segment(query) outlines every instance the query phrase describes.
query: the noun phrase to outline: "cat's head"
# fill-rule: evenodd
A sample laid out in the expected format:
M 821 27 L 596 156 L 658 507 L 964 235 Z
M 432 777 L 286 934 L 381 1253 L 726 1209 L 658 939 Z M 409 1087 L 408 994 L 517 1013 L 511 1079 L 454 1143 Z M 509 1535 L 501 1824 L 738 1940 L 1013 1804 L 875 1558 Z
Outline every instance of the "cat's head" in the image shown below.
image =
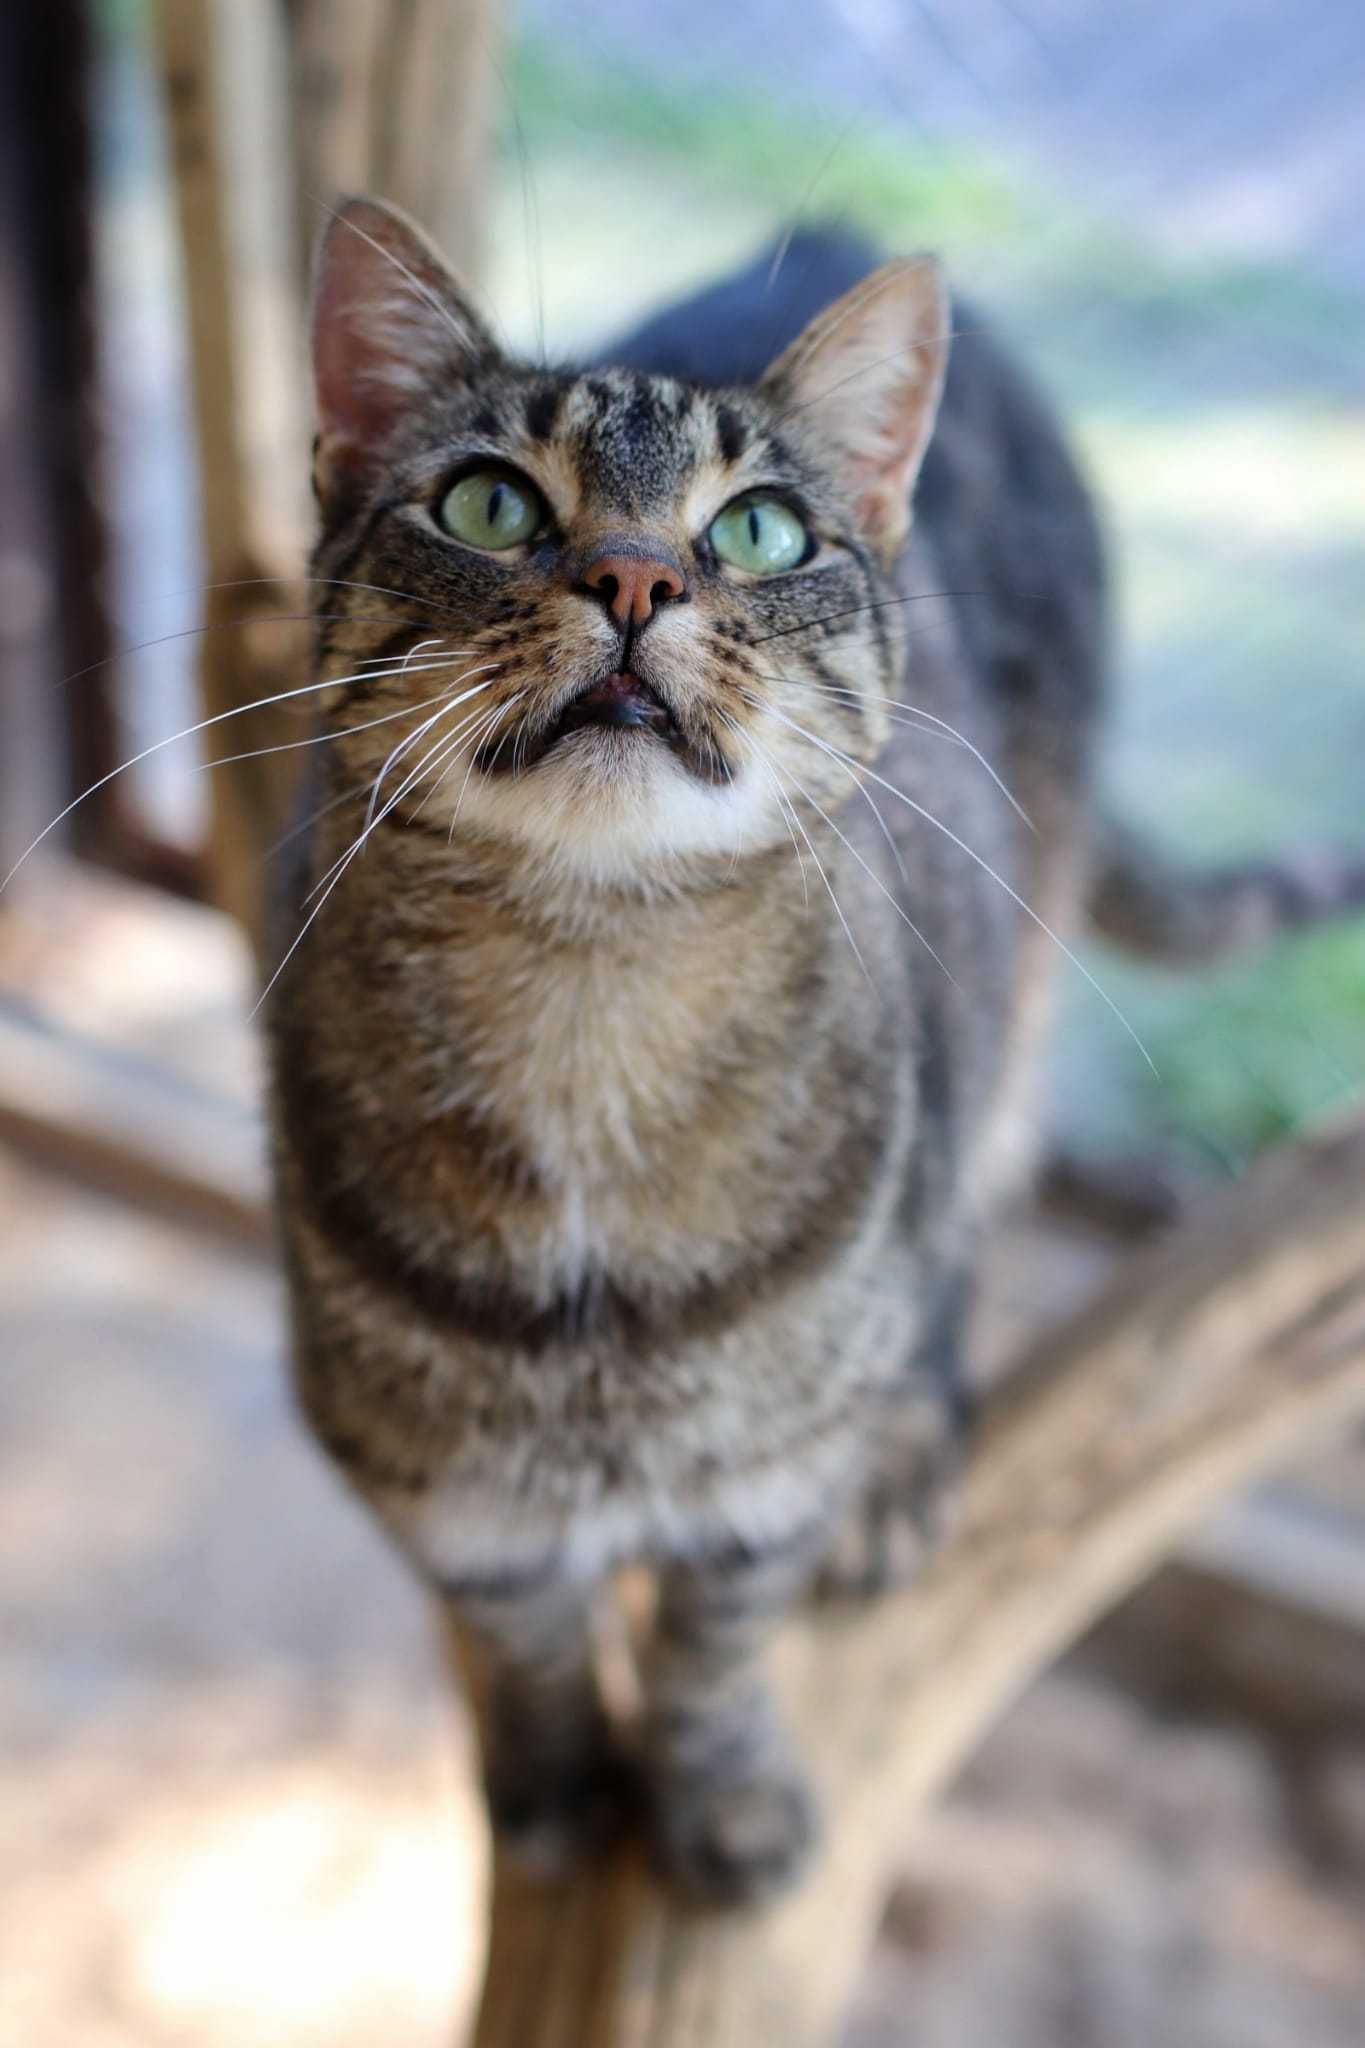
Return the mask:
M 327 748 L 341 779 L 362 782 L 401 744 L 380 788 L 380 804 L 474 833 L 531 849 L 578 874 L 619 879 L 693 854 L 732 853 L 788 839 L 791 801 L 841 805 L 853 786 L 839 753 L 868 761 L 881 745 L 904 646 L 890 579 L 908 528 L 910 493 L 932 428 L 944 373 L 948 309 L 936 265 L 924 259 L 886 265 L 829 307 L 778 358 L 757 385 L 715 391 L 622 369 L 574 373 L 519 364 L 506 356 L 425 236 L 389 208 L 356 199 L 336 215 L 321 249 L 313 321 L 319 433 L 315 477 L 324 531 L 316 563 L 328 674 L 344 678 L 328 717 L 351 732 Z

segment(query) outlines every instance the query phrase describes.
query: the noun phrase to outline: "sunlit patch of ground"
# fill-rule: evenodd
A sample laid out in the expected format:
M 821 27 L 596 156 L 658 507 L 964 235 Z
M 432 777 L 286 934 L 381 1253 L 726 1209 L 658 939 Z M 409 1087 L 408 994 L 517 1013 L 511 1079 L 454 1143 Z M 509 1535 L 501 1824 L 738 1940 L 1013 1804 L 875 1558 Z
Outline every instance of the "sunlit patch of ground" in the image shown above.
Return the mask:
M 483 1846 L 464 1742 L 415 1585 L 305 1442 L 288 1408 L 278 1284 L 269 1269 L 0 1161 L 0 1263 L 5 1369 L 0 1381 L 0 2031 L 2 2048 L 247 2048 L 357 2048 L 380 2041 L 447 2048 L 478 1962 Z

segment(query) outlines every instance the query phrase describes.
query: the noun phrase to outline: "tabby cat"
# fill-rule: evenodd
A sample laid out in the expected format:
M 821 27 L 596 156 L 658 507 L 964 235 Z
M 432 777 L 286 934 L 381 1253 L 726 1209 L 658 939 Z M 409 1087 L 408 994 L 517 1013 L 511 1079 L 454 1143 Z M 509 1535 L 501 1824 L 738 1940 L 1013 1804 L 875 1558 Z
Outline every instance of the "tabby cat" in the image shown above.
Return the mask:
M 814 1841 L 813 1801 L 763 1677 L 765 1638 L 811 1581 L 871 1586 L 909 1557 L 934 1519 L 964 1428 L 960 1336 L 984 1225 L 1029 1162 L 1032 1078 L 1058 958 L 1097 871 L 1087 796 L 1105 664 L 1104 574 L 1088 498 L 1043 408 L 967 313 L 950 356 L 948 298 L 932 260 L 870 265 L 855 242 L 820 232 L 646 327 L 594 368 L 558 370 L 511 361 L 420 231 L 385 206 L 352 200 L 324 238 L 316 294 L 318 671 L 326 690 L 305 827 L 279 891 L 279 973 L 269 994 L 277 1171 L 301 1404 L 314 1431 L 446 1605 L 476 1706 L 494 1817 L 534 1849 L 596 1826 L 619 1773 L 593 1670 L 593 1617 L 619 1567 L 643 1563 L 658 1581 L 640 1745 L 655 1843 L 668 1871 L 701 1895 L 745 1899 L 789 1880 Z M 1134 899 L 1104 870 L 1097 883 L 1121 927 Z

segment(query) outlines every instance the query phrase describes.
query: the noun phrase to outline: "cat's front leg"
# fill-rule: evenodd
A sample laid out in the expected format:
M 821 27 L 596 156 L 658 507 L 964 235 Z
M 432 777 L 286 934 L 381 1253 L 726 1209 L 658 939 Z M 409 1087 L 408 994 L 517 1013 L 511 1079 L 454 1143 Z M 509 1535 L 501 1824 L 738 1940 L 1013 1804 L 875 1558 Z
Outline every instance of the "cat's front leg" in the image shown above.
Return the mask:
M 595 1588 L 567 1580 L 553 1565 L 539 1574 L 443 1584 L 441 1599 L 455 1662 L 475 1714 L 492 1823 L 519 1859 L 544 1872 L 557 1869 L 581 1850 L 596 1846 L 616 1830 L 625 1800 L 624 1770 L 613 1754 L 594 1672 L 591 1621 Z
M 656 1845 L 668 1873 L 691 1893 L 722 1902 L 743 1902 L 779 1890 L 799 1874 L 817 1837 L 815 1809 L 805 1772 L 785 1733 L 763 1669 L 769 1637 L 808 1581 L 819 1546 L 806 1537 L 758 1556 L 743 1550 L 667 1566 L 661 1573 L 657 1628 L 647 1675 L 646 1750 Z
M 960 1277 L 944 1287 L 938 1307 L 900 1384 L 891 1386 L 869 1419 L 869 1463 L 858 1495 L 837 1525 L 814 1582 L 819 1596 L 833 1601 L 871 1598 L 913 1579 L 951 1530 L 972 1433 L 974 1406 L 962 1356 L 970 1293 Z

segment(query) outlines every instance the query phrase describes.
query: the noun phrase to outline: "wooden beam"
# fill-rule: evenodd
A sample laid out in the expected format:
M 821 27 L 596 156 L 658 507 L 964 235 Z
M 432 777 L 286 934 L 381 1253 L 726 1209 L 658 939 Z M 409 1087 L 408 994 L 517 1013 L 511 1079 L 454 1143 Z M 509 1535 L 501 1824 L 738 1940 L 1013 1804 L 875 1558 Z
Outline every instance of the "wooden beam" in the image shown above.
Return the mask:
M 0 1003 L 0 1140 L 41 1164 L 117 1197 L 263 1253 L 274 1243 L 266 1185 L 263 1130 L 259 1119 L 232 1113 L 223 1103 L 168 1084 L 165 1074 L 137 1059 L 121 1059 L 94 1043 L 43 1028 L 42 1021 Z
M 294 0 L 294 78 L 299 176 L 299 238 L 305 252 L 313 246 L 328 206 L 340 195 L 361 190 L 395 201 L 422 222 L 466 280 L 476 283 L 481 269 L 482 235 L 491 178 L 500 40 L 501 0 Z
M 781 1692 L 824 1791 L 829 1842 L 806 1887 L 764 1914 L 726 1916 L 690 1911 L 655 1883 L 638 1852 L 629 1847 L 565 1880 L 538 1883 L 495 1861 L 490 1952 L 475 2048 L 749 2048 L 757 2042 L 828 2048 L 877 1926 L 888 1871 L 914 1808 L 940 1787 L 988 1725 L 1050 1658 L 1151 1569 L 1191 1522 L 1284 1457 L 1307 1434 L 1342 1427 L 1365 1411 L 1365 1117 L 1287 1148 L 1195 1213 L 1172 1237 L 1127 1261 L 1101 1300 L 1024 1359 L 983 1432 L 958 1529 L 917 1588 L 862 1612 L 804 1616 L 780 1644 Z
M 288 620 L 306 609 L 301 579 L 311 516 L 306 504 L 311 410 L 303 367 L 303 273 L 327 203 L 339 189 L 361 187 L 386 193 L 419 215 L 463 266 L 474 270 L 487 181 L 494 111 L 496 0 L 268 0 L 156 0 L 155 15 L 185 276 L 206 589 L 200 675 L 203 714 L 214 718 L 280 692 L 306 676 L 307 629 Z M 211 864 L 215 899 L 235 914 L 264 948 L 260 855 L 288 812 L 298 756 L 278 750 L 215 772 Z M 298 706 L 276 705 L 230 718 L 219 753 L 276 748 L 301 735 Z
M 200 666 L 200 700 L 205 717 L 230 716 L 208 754 L 267 748 L 300 735 L 300 722 L 287 705 L 236 715 L 243 707 L 305 678 L 306 626 L 286 622 L 306 609 L 301 578 L 309 521 L 306 509 L 308 416 L 299 342 L 300 314 L 290 198 L 294 180 L 286 133 L 286 55 L 281 21 L 272 0 L 156 0 L 154 16 L 179 226 L 191 371 L 205 595 Z M 210 858 L 214 898 L 241 920 L 260 944 L 263 918 L 259 855 L 287 809 L 294 756 L 275 752 L 214 772 Z

